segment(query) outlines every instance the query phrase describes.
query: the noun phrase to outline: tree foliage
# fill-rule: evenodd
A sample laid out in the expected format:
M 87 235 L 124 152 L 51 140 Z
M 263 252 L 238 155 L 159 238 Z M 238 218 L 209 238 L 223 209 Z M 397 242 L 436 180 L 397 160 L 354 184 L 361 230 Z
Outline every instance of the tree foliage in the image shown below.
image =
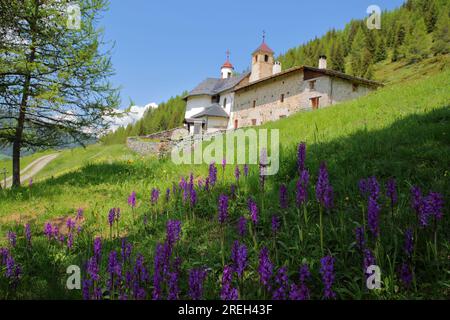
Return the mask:
M 76 2 L 80 6 L 81 20 L 80 29 L 69 28 L 67 8 L 71 1 L 61 0 L 56 1 L 30 0 L 0 0 L 0 7 L 2 14 L 0 45 L 0 144 L 13 146 L 13 186 L 20 186 L 20 155 L 22 148 L 31 148 L 52 147 L 75 142 L 82 143 L 107 127 L 105 116 L 110 115 L 118 104 L 117 90 L 112 87 L 108 79 L 113 73 L 109 52 L 103 52 L 102 31 L 97 25 L 100 14 L 107 8 L 107 0 L 82 0 Z

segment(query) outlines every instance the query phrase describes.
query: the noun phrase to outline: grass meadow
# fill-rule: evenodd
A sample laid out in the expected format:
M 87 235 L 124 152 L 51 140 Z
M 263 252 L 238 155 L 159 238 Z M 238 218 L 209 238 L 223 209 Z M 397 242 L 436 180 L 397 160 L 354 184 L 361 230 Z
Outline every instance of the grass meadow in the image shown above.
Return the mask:
M 262 187 L 258 166 L 250 166 L 247 177 L 241 165 L 236 179 L 236 166 L 216 164 L 217 183 L 205 186 L 206 178 L 214 174 L 208 165 L 174 165 L 170 159 L 144 158 L 129 152 L 125 146 L 91 146 L 86 149 L 66 150 L 37 176 L 34 186 L 0 191 L 0 247 L 4 247 L 4 263 L 0 265 L 0 298 L 105 299 L 219 299 L 326 298 L 351 299 L 450 298 L 450 223 L 448 205 L 449 194 L 450 124 L 450 70 L 446 68 L 407 82 L 392 80 L 393 84 L 357 100 L 312 112 L 305 112 L 262 126 L 268 129 L 279 129 L 281 146 L 280 171 L 276 176 L 266 178 Z M 421 225 L 421 210 L 411 207 L 413 186 L 421 187 L 424 207 L 430 192 L 440 193 L 444 200 L 441 219 L 429 212 L 427 226 Z M 66 268 L 73 264 L 82 267 L 84 290 L 66 290 Z M 380 290 L 367 290 L 364 268 L 371 261 L 380 267 L 382 286 Z M 308 183 L 303 183 L 298 166 L 298 144 L 306 142 L 306 160 L 304 164 L 309 176 Z M 367 177 L 375 177 L 379 188 L 368 196 L 360 191 L 359 182 Z M 327 182 L 332 186 L 332 206 L 316 195 Z M 397 201 L 392 205 L 386 186 L 394 178 Z M 44 233 L 45 226 L 58 229 L 57 236 Z M 364 244 L 355 236 L 355 230 L 362 230 Z M 326 163 L 328 180 L 320 169 L 321 163 Z M 130 197 L 134 191 L 136 195 L 135 204 Z M 121 208 L 118 216 L 111 208 Z M 372 232 L 374 222 L 379 232 Z M 79 208 L 83 213 L 76 218 Z

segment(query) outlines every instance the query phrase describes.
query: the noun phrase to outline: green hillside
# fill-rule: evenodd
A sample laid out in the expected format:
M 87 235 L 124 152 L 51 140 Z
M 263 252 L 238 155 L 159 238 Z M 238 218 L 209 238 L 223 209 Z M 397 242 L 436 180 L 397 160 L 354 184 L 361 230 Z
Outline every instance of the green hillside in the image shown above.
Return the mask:
M 270 235 L 270 215 L 280 211 L 278 204 L 278 188 L 280 183 L 286 183 L 293 202 L 296 179 L 296 146 L 301 141 L 307 142 L 307 162 L 312 182 L 316 180 L 320 161 L 326 161 L 334 190 L 336 211 L 325 219 L 327 231 L 325 238 L 327 249 L 340 259 L 336 267 L 340 271 L 336 290 L 340 298 L 362 298 L 443 297 L 450 283 L 445 273 L 430 272 L 432 267 L 417 269 L 418 282 L 412 291 L 404 291 L 389 285 L 380 293 L 367 293 L 358 288 L 358 281 L 350 280 L 357 264 L 358 255 L 350 245 L 353 240 L 353 228 L 360 223 L 361 209 L 365 205 L 358 194 L 358 182 L 360 178 L 376 175 L 383 185 L 392 176 L 398 182 L 399 204 L 396 210 L 396 228 L 394 232 L 387 232 L 392 224 L 385 214 L 382 219 L 383 249 L 390 253 L 386 256 L 377 250 L 377 259 L 387 273 L 383 279 L 388 283 L 398 281 L 395 268 L 400 258 L 391 252 L 393 243 L 401 243 L 402 230 L 412 222 L 413 214 L 409 208 L 409 190 L 412 185 L 419 185 L 425 193 L 431 190 L 442 193 L 448 200 L 450 187 L 448 176 L 450 122 L 450 69 L 446 69 L 406 82 L 399 81 L 357 100 L 312 112 L 306 112 L 263 126 L 279 129 L 282 148 L 280 173 L 267 179 L 264 194 L 259 193 L 257 168 L 251 168 L 249 178 L 239 187 L 239 193 L 230 208 L 231 223 L 247 210 L 247 198 L 253 196 L 261 209 L 261 225 L 258 230 L 260 243 L 273 248 Z M 195 179 L 207 176 L 208 166 L 176 166 L 169 160 L 145 159 L 135 156 L 128 156 L 124 146 L 94 146 L 85 150 L 63 151 L 61 157 L 42 172 L 41 177 L 55 177 L 35 184 L 32 189 L 9 190 L 0 192 L 0 233 L 4 234 L 12 228 L 20 232 L 20 224 L 33 221 L 33 231 L 38 239 L 45 221 L 57 222 L 74 215 L 79 206 L 84 209 L 86 219 L 84 223 L 90 235 L 104 235 L 106 247 L 113 248 L 119 244 L 115 240 L 108 242 L 110 231 L 106 223 L 108 210 L 113 207 L 122 207 L 121 233 L 133 242 L 134 250 L 145 252 L 146 257 L 150 257 L 156 243 L 164 238 L 166 218 L 179 219 L 183 222 L 183 238 L 177 250 L 182 256 L 199 258 L 183 263 L 186 268 L 196 265 L 215 266 L 215 272 L 220 272 L 220 229 L 216 222 L 218 196 L 222 193 L 229 193 L 230 184 L 234 181 L 234 166 L 227 166 L 222 183 L 222 168 L 218 168 L 219 182 L 210 193 L 199 190 L 195 209 L 183 206 L 180 198 L 152 207 L 149 203 L 151 188 L 160 188 L 162 200 L 165 190 L 192 172 Z M 320 256 L 318 233 L 315 226 L 318 221 L 318 211 L 312 201 L 308 206 L 311 221 L 309 227 L 299 224 L 285 225 L 277 241 L 277 261 L 288 266 L 293 276 L 299 265 L 298 257 L 302 257 L 314 268 Z M 449 220 L 447 214 L 439 226 L 439 257 L 433 258 L 428 242 L 421 243 L 420 263 L 447 256 L 449 252 L 448 241 Z M 51 285 L 19 291 L 16 295 L 24 297 L 61 297 L 69 294 L 55 289 L 57 282 Z M 64 254 L 64 262 L 57 263 L 56 272 L 64 274 L 64 263 L 76 262 L 83 258 L 83 249 L 90 243 L 80 238 L 77 242 L 75 251 Z M 247 279 L 247 298 L 262 298 L 256 292 L 257 281 Z M 212 298 L 217 297 L 216 284 L 219 274 L 214 272 L 207 286 Z M 137 192 L 137 206 L 132 212 L 127 205 L 127 197 L 133 191 Z M 231 248 L 235 227 L 230 225 L 226 234 L 227 257 Z M 293 204 L 282 219 L 297 221 L 298 213 Z M 144 228 L 141 218 L 160 214 L 159 219 Z M 256 252 L 251 250 L 252 268 L 256 268 Z M 52 283 L 53 278 L 40 278 L 34 280 Z M 316 280 L 321 276 L 315 271 Z

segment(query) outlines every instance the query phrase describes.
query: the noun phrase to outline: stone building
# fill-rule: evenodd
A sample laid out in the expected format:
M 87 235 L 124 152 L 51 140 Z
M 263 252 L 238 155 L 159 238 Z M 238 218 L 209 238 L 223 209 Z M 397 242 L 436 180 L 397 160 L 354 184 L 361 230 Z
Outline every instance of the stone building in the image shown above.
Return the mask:
M 280 63 L 275 61 L 274 54 L 263 38 L 263 43 L 253 52 L 251 72 L 237 76 L 233 75 L 234 68 L 229 60 L 229 55 L 221 70 L 221 79 L 209 78 L 200 84 L 185 97 L 187 103 L 185 119 L 185 125 L 191 134 L 198 133 L 204 131 L 211 132 L 257 125 L 283 118 L 303 110 L 314 110 L 330 106 L 340 102 L 354 99 L 367 94 L 383 84 L 377 82 L 353 76 L 327 68 L 327 61 L 325 56 L 320 56 L 318 68 L 306 66 L 296 67 L 282 71 Z

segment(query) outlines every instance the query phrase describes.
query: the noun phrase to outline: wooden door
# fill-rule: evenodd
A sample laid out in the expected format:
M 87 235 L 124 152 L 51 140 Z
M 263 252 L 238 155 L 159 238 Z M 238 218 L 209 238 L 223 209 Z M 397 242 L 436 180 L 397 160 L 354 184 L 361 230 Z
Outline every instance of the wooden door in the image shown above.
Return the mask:
M 312 109 L 315 110 L 317 110 L 319 107 L 319 97 L 313 97 L 315 98 L 311 98 Z

